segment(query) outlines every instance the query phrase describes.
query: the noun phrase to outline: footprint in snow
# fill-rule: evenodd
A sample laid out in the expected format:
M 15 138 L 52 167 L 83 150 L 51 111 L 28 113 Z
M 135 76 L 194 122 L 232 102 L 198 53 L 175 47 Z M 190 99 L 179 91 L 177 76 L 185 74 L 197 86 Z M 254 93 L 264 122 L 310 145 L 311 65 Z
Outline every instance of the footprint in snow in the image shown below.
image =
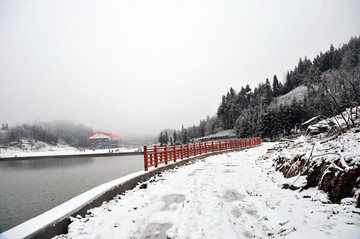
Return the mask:
M 165 200 L 165 205 L 162 209 L 162 211 L 165 211 L 170 209 L 169 206 L 174 203 L 178 204 L 184 201 L 185 199 L 185 195 L 181 194 L 169 194 L 171 195 L 167 195 L 163 197 L 164 202 Z

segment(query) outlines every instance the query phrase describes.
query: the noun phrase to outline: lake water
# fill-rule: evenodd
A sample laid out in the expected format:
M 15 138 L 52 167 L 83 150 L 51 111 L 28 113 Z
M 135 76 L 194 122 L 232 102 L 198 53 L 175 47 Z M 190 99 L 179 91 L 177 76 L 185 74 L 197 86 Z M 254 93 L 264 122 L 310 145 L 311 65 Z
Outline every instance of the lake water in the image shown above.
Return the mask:
M 0 233 L 5 231 L 42 213 L 59 205 L 76 196 L 97 186 L 110 181 L 137 171 L 143 170 L 143 155 L 132 155 L 130 156 L 90 157 L 56 158 L 4 161 L 0 161 Z

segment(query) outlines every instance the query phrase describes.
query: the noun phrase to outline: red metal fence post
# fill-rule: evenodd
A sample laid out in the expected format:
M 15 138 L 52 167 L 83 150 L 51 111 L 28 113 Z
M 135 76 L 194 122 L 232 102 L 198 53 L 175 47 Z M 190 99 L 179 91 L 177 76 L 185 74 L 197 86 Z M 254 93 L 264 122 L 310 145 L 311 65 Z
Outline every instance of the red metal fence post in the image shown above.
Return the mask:
M 147 171 L 148 171 L 148 157 L 147 150 L 147 146 L 144 146 L 144 170 Z
M 212 152 L 214 152 L 214 141 L 211 141 Z
M 207 152 L 207 142 L 204 142 L 205 148 L 205 155 Z
M 201 156 L 202 152 L 202 144 L 203 143 L 199 142 L 199 153 Z
M 168 163 L 168 154 L 167 145 L 164 145 L 165 157 L 165 165 L 169 164 Z
M 155 166 L 157 169 L 158 165 L 158 158 L 157 147 L 158 146 L 154 145 L 154 156 Z
M 221 151 L 221 140 L 217 141 L 219 142 L 219 151 Z
M 184 157 L 184 151 L 183 144 L 180 145 L 181 153 L 180 151 L 181 161 Z
M 189 143 L 187 143 L 187 156 L 189 159 L 190 155 L 190 150 Z
M 176 146 L 174 143 L 173 146 L 174 158 L 174 162 L 176 162 L 177 157 Z

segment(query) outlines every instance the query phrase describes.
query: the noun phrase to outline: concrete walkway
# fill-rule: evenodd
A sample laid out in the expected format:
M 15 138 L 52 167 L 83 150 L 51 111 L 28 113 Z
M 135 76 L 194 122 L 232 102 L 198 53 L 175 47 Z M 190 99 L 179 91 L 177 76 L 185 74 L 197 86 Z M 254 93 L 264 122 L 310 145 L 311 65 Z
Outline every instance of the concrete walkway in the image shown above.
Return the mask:
M 228 153 L 209 157 L 153 177 L 146 182 L 108 202 L 104 202 L 102 206 L 89 210 L 86 216 L 73 218 L 67 235 L 60 235 L 56 238 L 227 238 L 359 238 L 360 232 L 360 211 L 352 206 L 328 204 L 327 195 L 315 189 L 300 191 L 294 191 L 282 189 L 282 183 L 289 181 L 283 178 L 281 174 L 273 170 L 271 161 L 263 158 L 270 144 L 263 144 L 262 146 L 238 152 Z

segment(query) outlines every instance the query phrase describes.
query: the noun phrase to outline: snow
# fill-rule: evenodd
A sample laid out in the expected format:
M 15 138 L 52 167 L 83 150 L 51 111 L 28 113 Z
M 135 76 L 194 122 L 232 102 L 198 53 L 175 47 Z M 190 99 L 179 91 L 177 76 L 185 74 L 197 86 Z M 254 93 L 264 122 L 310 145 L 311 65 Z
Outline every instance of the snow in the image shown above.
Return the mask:
M 162 173 L 153 177 L 146 182 L 108 202 L 104 202 L 102 206 L 89 210 L 85 217 L 78 216 L 72 219 L 67 235 L 60 235 L 55 238 L 199 238 L 360 238 L 360 209 L 355 207 L 353 199 L 343 199 L 341 204 L 330 204 L 326 194 L 314 188 L 292 191 L 281 187 L 286 183 L 304 184 L 304 177 L 285 179 L 281 173 L 275 170 L 268 149 L 274 147 L 274 143 L 264 143 L 260 147 L 213 156 Z
M 235 130 L 233 129 L 229 129 L 231 130 L 224 130 L 219 132 L 215 134 L 210 135 L 198 138 L 195 138 L 194 141 L 200 141 L 216 139 L 231 138 L 235 138 L 236 136 Z
M 315 120 L 319 118 L 319 116 L 316 116 L 303 123 L 302 124 L 302 125 L 306 125 Z
M 306 183 L 306 176 L 299 175 L 285 179 L 280 171 L 275 171 L 274 160 L 280 157 L 290 159 L 300 155 L 316 163 L 328 162 L 341 171 L 347 171 L 360 164 L 360 132 L 355 127 L 343 134 L 325 139 L 326 132 L 312 137 L 301 136 L 292 141 L 273 143 L 264 143 L 258 147 L 235 152 L 211 156 L 159 174 L 122 195 L 117 196 L 99 207 L 90 209 L 84 217 L 78 216 L 71 218 L 68 234 L 55 237 L 56 239 L 75 238 L 331 238 L 360 238 L 360 209 L 356 207 L 356 198 L 360 193 L 360 189 L 355 189 L 354 198 L 343 198 L 340 204 L 332 204 L 329 200 L 327 194 L 315 188 L 301 189 Z M 0 238 L 23 238 L 52 222 L 67 216 L 93 198 L 128 180 L 145 173 L 141 171 L 102 185 L 76 197 L 61 205 L 10 230 L 0 234 Z M 284 189 L 285 184 L 295 186 L 296 190 Z M 340 164 L 333 163 L 340 158 Z M 360 124 L 357 119 L 354 124 Z M 345 118 L 350 115 L 345 113 Z
M 355 127 L 339 135 L 336 134 L 332 137 L 327 137 L 328 132 L 320 133 L 314 136 L 301 136 L 292 142 L 276 143 L 273 148 L 281 149 L 271 155 L 272 160 L 279 157 L 290 159 L 302 154 L 306 154 L 304 157 L 318 162 L 320 154 L 323 160 L 330 162 L 340 158 L 341 168 L 337 168 L 341 171 L 348 171 L 358 164 L 360 164 L 360 135 L 359 128 Z M 342 128 L 346 124 L 340 115 L 323 120 L 313 125 L 308 127 L 308 129 L 314 129 L 327 126 L 330 130 L 329 122 L 335 122 L 335 118 Z M 350 110 L 348 109 L 342 113 L 347 120 L 350 116 Z M 353 117 L 354 124 L 360 125 L 360 118 L 356 119 Z M 352 116 L 354 116 L 355 108 L 352 111 Z M 312 153 L 313 146 L 314 148 Z
M 356 110 L 360 115 L 360 107 L 354 107 L 351 109 L 347 109 L 343 112 L 342 113 L 344 117 L 340 115 L 335 116 L 324 120 L 322 120 L 316 124 L 309 126 L 306 131 L 305 135 L 312 134 L 319 134 L 320 132 L 320 137 L 326 137 L 329 132 L 333 127 L 339 130 L 339 128 L 343 130 L 347 130 L 347 125 L 345 121 L 344 122 L 344 118 L 345 118 L 348 123 L 348 124 L 352 125 L 350 118 L 351 119 L 355 122 L 359 122 L 359 119 L 356 119 Z
M 297 102 L 302 101 L 303 101 L 307 94 L 307 87 L 303 85 L 297 87 L 296 88 L 284 95 L 280 96 L 275 99 L 275 105 L 279 106 L 280 105 L 288 105 L 292 103 L 292 102 L 294 98 Z

